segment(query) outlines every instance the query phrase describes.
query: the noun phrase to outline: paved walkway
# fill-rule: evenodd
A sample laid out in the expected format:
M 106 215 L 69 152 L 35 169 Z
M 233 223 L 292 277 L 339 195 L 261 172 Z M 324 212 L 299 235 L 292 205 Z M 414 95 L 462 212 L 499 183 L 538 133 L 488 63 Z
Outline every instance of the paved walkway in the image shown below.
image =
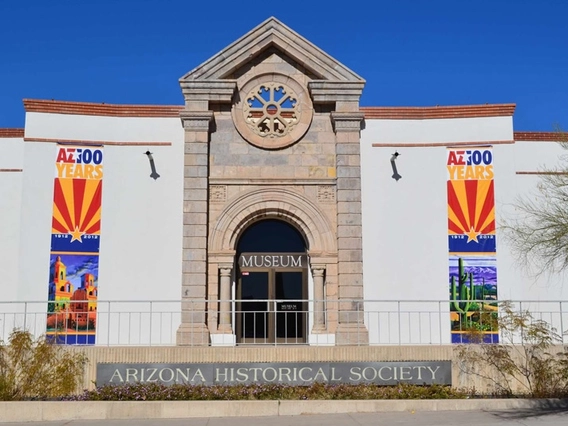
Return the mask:
M 485 411 L 391 412 L 355 414 L 313 415 L 268 417 L 245 417 L 205 418 L 145 420 L 138 419 L 126 420 L 85 420 L 32 423 L 0 423 L 0 426 L 10 426 L 23 425 L 32 426 L 38 424 L 49 426 L 178 426 L 275 426 L 294 425 L 313 426 L 317 425 L 334 426 L 377 426 L 388 425 L 403 426 L 407 425 L 418 426 L 500 426 L 504 425 L 541 426 L 568 426 L 568 409 L 536 410 L 513 410 L 489 412 Z

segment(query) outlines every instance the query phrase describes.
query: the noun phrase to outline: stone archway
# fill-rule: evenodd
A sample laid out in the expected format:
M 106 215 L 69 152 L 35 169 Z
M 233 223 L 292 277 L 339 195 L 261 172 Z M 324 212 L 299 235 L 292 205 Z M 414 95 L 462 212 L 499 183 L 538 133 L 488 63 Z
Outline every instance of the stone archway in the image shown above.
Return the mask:
M 257 220 L 270 217 L 286 221 L 297 227 L 308 243 L 309 253 L 318 256 L 334 256 L 337 252 L 335 234 L 333 225 L 320 208 L 302 194 L 286 188 L 275 188 L 271 187 L 252 190 L 241 195 L 228 204 L 219 217 L 211 233 L 209 243 L 209 250 L 213 253 L 231 252 L 235 249 L 238 238 L 244 229 Z
M 234 334 L 234 328 L 231 324 L 230 306 L 231 292 L 231 277 L 235 262 L 236 245 L 241 234 L 251 225 L 257 221 L 267 219 L 277 219 L 290 223 L 302 234 L 308 244 L 308 253 L 313 280 L 314 312 L 312 333 L 329 333 L 335 324 L 336 313 L 326 316 L 324 299 L 337 300 L 337 252 L 334 225 L 321 208 L 300 193 L 288 188 L 265 187 L 251 190 L 238 196 L 228 203 L 211 229 L 208 260 L 210 275 L 209 289 L 219 288 L 218 300 L 220 299 L 217 328 L 209 326 L 213 340 L 215 333 L 224 334 Z M 219 287 L 217 280 L 220 276 Z M 215 318 L 214 314 L 209 318 Z

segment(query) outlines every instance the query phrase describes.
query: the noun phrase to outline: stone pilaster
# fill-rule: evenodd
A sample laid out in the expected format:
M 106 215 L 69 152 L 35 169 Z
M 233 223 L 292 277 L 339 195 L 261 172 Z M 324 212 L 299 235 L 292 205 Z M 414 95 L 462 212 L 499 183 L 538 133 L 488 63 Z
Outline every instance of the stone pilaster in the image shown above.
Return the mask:
M 360 145 L 360 135 L 361 123 L 364 118 L 364 113 L 358 112 L 332 112 L 332 118 L 336 135 L 337 198 L 338 225 L 337 230 L 339 322 L 336 334 L 336 344 L 340 345 L 351 344 L 359 345 L 368 343 L 368 332 L 364 324 L 363 301 L 363 274 L 361 202 Z
M 314 316 L 312 333 L 322 332 L 326 329 L 325 320 L 325 312 L 324 289 L 324 283 L 325 265 L 316 264 L 312 264 L 311 269 L 313 277 L 314 293 Z
M 184 188 L 183 241 L 182 280 L 182 313 L 181 324 L 177 334 L 177 344 L 196 346 L 209 344 L 209 331 L 206 325 L 207 244 L 208 204 L 208 182 L 209 128 L 214 114 L 210 111 L 182 111 L 180 115 L 185 132 L 184 147 Z
M 233 333 L 231 322 L 231 279 L 233 264 L 219 264 L 220 286 L 220 299 L 219 308 L 220 312 L 219 317 L 219 332 L 229 334 Z

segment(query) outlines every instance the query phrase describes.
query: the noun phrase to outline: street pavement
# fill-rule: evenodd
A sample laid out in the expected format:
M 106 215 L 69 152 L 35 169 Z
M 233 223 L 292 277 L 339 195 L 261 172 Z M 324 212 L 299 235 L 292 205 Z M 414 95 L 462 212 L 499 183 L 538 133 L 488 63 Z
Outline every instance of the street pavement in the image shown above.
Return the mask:
M 497 426 L 506 425 L 513 426 L 517 425 L 528 426 L 568 426 L 568 409 L 563 409 L 534 410 L 474 411 L 438 411 L 416 412 L 391 412 L 348 414 L 305 415 L 297 416 L 237 417 L 211 418 L 164 419 L 146 420 L 142 419 L 120 420 L 81 420 L 46 422 L 4 423 L 0 422 L 0 426 L 42 425 L 49 426 L 258 426 L 263 425 L 275 426 L 294 425 L 313 426 L 317 425 L 336 426 L 377 426 L 388 425 L 403 426 L 407 425 L 418 426 L 444 426 L 448 425 L 469 426 Z

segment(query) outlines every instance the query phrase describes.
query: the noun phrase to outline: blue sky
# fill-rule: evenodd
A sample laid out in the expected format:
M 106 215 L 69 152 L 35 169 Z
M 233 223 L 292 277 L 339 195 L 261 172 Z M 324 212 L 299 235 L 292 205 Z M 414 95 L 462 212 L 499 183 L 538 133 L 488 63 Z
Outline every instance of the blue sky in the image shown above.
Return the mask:
M 25 118 L 22 99 L 26 98 L 115 103 L 152 104 L 183 104 L 178 79 L 272 15 L 367 80 L 361 106 L 419 106 L 499 103 L 516 103 L 515 130 L 552 131 L 558 125 L 568 130 L 568 0 L 423 0 L 328 2 L 306 0 L 302 2 L 154 0 L 0 0 L 0 127 L 23 127 Z

